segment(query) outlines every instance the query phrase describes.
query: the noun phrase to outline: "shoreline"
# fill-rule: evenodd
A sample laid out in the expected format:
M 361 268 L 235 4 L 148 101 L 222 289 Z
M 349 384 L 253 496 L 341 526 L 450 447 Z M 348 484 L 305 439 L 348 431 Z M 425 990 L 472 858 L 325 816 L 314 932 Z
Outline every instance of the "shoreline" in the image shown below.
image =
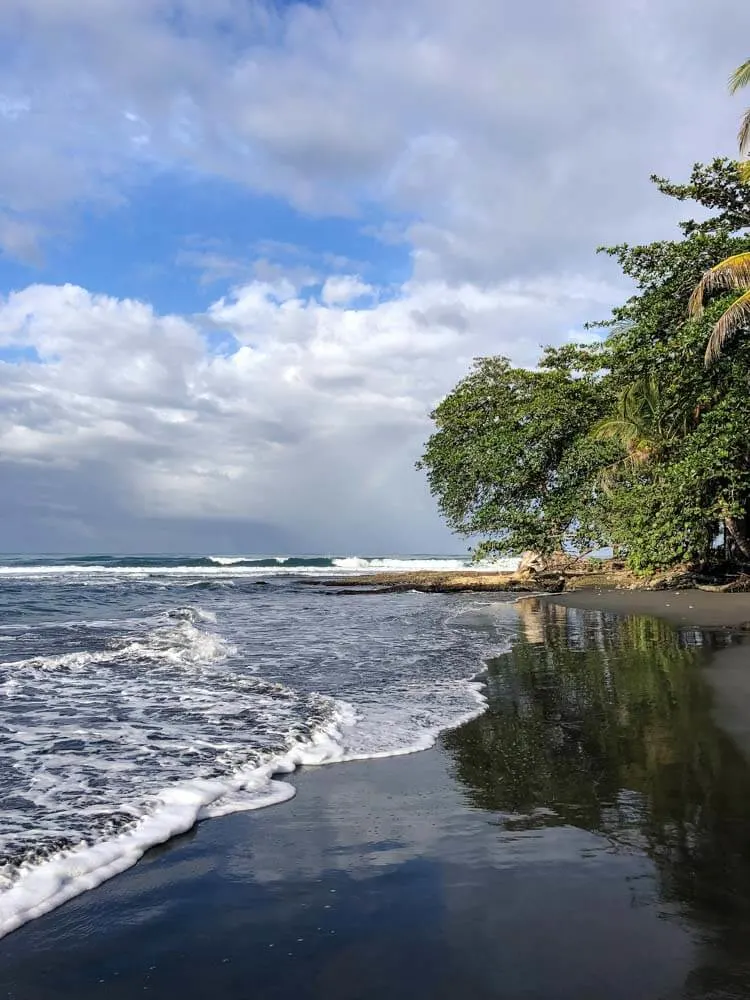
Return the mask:
M 299 581 L 301 585 L 338 595 L 365 594 L 369 592 L 378 593 L 395 593 L 413 591 L 432 593 L 487 592 L 510 593 L 526 593 L 537 592 L 545 588 L 529 578 L 520 578 L 511 573 L 499 572 L 456 570 L 444 571 L 427 570 L 413 571 L 380 572 L 349 577 L 304 578 Z M 552 586 L 556 582 L 543 576 L 544 581 Z
M 478 565 L 460 569 L 382 570 L 351 576 L 326 576 L 300 579 L 301 585 L 336 594 L 350 594 L 366 592 L 393 593 L 412 591 L 432 593 L 488 592 L 511 593 L 557 592 L 611 588 L 631 589 L 655 582 L 656 577 L 647 581 L 636 577 L 619 563 L 583 563 L 538 570 L 503 570 L 482 568 Z
M 750 593 L 725 593 L 709 592 L 697 589 L 651 590 L 625 590 L 594 587 L 543 595 L 542 600 L 546 603 L 582 610 L 611 612 L 628 617 L 639 615 L 657 617 L 678 627 L 692 627 L 708 631 L 721 629 L 739 632 L 750 631 Z
M 431 593 L 489 592 L 528 594 L 545 593 L 584 594 L 618 592 L 641 594 L 703 593 L 735 596 L 750 592 L 750 580 L 744 574 L 718 578 L 676 571 L 654 574 L 648 577 L 637 576 L 620 563 L 600 565 L 582 564 L 581 569 L 570 566 L 542 571 L 489 571 L 485 569 L 381 571 L 348 577 L 330 576 L 300 579 L 299 584 L 336 595 L 350 595 L 358 593 L 395 593 L 411 591 Z
M 83 938 L 83 962 L 102 963 L 101 946 L 120 953 L 156 947 L 137 928 L 153 926 L 158 944 L 156 965 L 140 971 L 141 979 L 128 990 L 152 988 L 149 974 L 162 967 L 179 976 L 168 953 L 181 945 L 168 926 L 172 919 L 183 932 L 192 927 L 202 898 L 214 898 L 219 891 L 235 901 L 227 904 L 240 929 L 225 928 L 230 944 L 215 943 L 230 956 L 214 954 L 210 965 L 214 975 L 226 972 L 223 965 L 242 962 L 241 927 L 264 935 L 263 925 L 245 911 L 247 899 L 237 900 L 231 885 L 237 876 L 227 869 L 227 858 L 258 873 L 258 843 L 263 844 L 268 871 L 279 865 L 279 891 L 296 893 L 289 873 L 309 849 L 308 838 L 315 840 L 315 850 L 336 868 L 341 834 L 335 827 L 343 812 L 354 825 L 361 809 L 369 819 L 368 864 L 380 865 L 384 856 L 399 852 L 401 840 L 418 843 L 428 829 L 444 856 L 451 858 L 473 816 L 456 796 L 455 778 L 446 771 L 444 743 L 474 725 L 469 721 L 441 734 L 436 747 L 406 756 L 344 762 L 322 768 L 301 767 L 291 776 L 297 795 L 281 808 L 242 812 L 198 824 L 185 834 L 149 851 L 133 868 L 48 914 L 30 922 L 0 941 L 0 953 L 10 959 L 11 993 L 18 979 L 37 975 L 38 952 L 48 955 L 51 969 L 65 967 L 77 985 L 55 992 L 50 979 L 46 988 L 28 996 L 99 997 L 95 979 L 84 990 L 77 978 L 76 950 Z M 513 603 L 522 606 L 526 602 L 615 615 L 619 619 L 648 616 L 680 628 L 741 634 L 750 619 L 750 594 L 591 590 L 573 593 L 520 596 Z M 713 691 L 715 721 L 750 758 L 750 665 L 746 646 L 737 642 L 724 649 L 712 649 L 709 661 L 699 670 Z M 347 933 L 344 924 L 320 924 L 314 934 L 317 948 L 327 946 L 320 935 L 334 936 Z M 120 972 L 111 968 L 99 980 L 114 998 L 130 996 L 117 990 Z M 326 894 L 344 891 L 320 861 L 316 862 Z M 317 918 L 324 921 L 330 905 L 313 885 Z M 299 937 L 284 944 L 286 958 L 298 958 L 297 946 L 308 939 Z M 353 894 L 349 919 L 361 920 L 362 899 Z M 261 915 L 270 904 L 264 895 L 255 901 Z M 487 690 L 491 679 L 484 669 L 477 678 Z M 192 967 L 191 952 L 182 951 L 182 961 Z M 425 919 L 424 904 L 413 903 L 421 919 Z M 487 841 L 474 831 L 482 850 L 489 849 Z M 296 995 L 291 991 L 263 995 L 284 997 Z M 264 949 L 283 944 L 277 941 L 264 942 Z M 227 995 L 242 996 L 236 985 Z M 352 847 L 363 834 L 350 835 Z M 182 995 L 193 997 L 190 983 Z M 420 819 L 412 830 L 413 813 Z M 206 978 L 195 980 L 207 989 Z

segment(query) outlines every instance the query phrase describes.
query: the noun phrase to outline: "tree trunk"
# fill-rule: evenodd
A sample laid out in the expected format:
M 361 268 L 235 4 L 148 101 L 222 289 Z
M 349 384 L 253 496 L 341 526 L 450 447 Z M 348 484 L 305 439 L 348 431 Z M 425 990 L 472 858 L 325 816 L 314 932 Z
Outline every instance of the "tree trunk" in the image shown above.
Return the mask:
M 747 533 L 747 519 L 730 516 L 725 517 L 726 530 L 732 543 L 732 547 L 744 561 L 750 561 L 750 540 Z
M 548 558 L 533 550 L 526 550 L 521 555 L 519 565 L 516 572 L 521 574 L 526 573 L 531 573 L 544 572 L 547 566 Z

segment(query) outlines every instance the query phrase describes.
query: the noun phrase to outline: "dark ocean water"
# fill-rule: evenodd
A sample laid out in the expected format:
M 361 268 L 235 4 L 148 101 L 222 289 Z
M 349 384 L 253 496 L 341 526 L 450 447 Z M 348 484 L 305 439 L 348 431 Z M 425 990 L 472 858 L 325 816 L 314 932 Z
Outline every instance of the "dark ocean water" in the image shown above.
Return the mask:
M 489 597 L 410 594 L 334 596 L 304 582 L 314 575 L 377 569 L 461 565 L 461 559 L 382 560 L 287 557 L 17 557 L 0 560 L 0 934 L 131 866 L 148 848 L 190 828 L 198 819 L 279 803 L 293 794 L 292 784 L 275 778 L 299 765 L 403 754 L 430 746 L 442 730 L 481 713 L 486 703 L 475 678 L 486 658 L 507 648 L 515 619 L 510 605 Z

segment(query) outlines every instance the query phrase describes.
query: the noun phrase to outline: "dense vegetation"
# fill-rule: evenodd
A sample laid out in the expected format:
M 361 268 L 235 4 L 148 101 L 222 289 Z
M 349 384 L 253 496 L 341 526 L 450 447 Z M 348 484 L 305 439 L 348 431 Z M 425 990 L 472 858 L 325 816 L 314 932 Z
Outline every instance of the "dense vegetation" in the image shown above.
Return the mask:
M 750 176 L 733 161 L 719 158 L 707 165 L 696 164 L 687 184 L 652 178 L 663 195 L 698 205 L 698 218 L 681 223 L 681 237 L 639 246 L 622 244 L 600 249 L 615 259 L 636 290 L 605 322 L 593 323 L 605 332 L 601 342 L 546 349 L 536 370 L 517 368 L 505 357 L 483 357 L 431 414 L 436 425 L 420 463 L 447 523 L 458 533 L 479 539 L 476 556 L 532 550 L 544 555 L 612 546 L 637 571 L 719 561 L 750 562 Z M 750 61 L 732 77 L 735 88 L 750 83 Z M 739 132 L 742 151 L 750 140 L 750 111 Z

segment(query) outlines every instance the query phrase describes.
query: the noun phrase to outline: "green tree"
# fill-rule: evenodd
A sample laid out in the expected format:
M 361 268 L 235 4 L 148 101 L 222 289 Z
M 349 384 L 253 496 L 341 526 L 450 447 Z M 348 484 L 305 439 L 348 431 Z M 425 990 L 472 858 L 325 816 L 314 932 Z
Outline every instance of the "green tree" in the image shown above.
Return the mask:
M 706 345 L 726 309 L 726 299 L 717 299 L 690 318 L 684 304 L 718 259 L 739 258 L 750 253 L 750 238 L 742 233 L 750 223 L 749 194 L 729 160 L 715 160 L 711 165 L 696 165 L 686 185 L 653 178 L 661 191 L 682 201 L 693 200 L 712 211 L 710 218 L 682 224 L 684 238 L 638 246 L 620 245 L 604 249 L 635 284 L 635 295 L 613 311 L 613 318 L 602 325 L 611 331 L 601 358 L 621 402 L 639 384 L 651 384 L 659 399 L 658 408 L 670 426 L 665 439 L 663 427 L 648 427 L 648 412 L 639 417 L 649 462 L 621 462 L 605 521 L 613 540 L 627 550 L 632 567 L 645 570 L 709 558 L 720 523 L 724 522 L 732 550 L 744 559 L 750 559 L 746 520 L 750 489 L 750 435 L 744 415 L 750 359 L 746 338 L 738 341 L 732 355 L 722 355 L 708 370 L 703 367 Z M 611 414 L 613 422 L 624 414 Z
M 660 192 L 681 202 L 696 202 L 712 213 L 702 220 L 688 219 L 680 223 L 680 228 L 686 237 L 694 233 L 716 234 L 722 232 L 728 234 L 739 231 L 750 225 L 750 185 L 744 182 L 738 173 L 735 162 L 726 158 L 716 158 L 708 164 L 697 163 L 692 168 L 689 180 L 683 183 L 671 181 L 657 175 L 652 175 L 651 179 Z
M 441 510 L 454 531 L 481 539 L 476 553 L 515 553 L 528 549 L 547 555 L 572 547 L 581 550 L 608 543 L 625 553 L 632 567 L 641 571 L 713 560 L 722 525 L 729 555 L 750 563 L 750 429 L 746 418 L 750 365 L 750 337 L 742 337 L 740 307 L 724 296 L 708 297 L 715 291 L 738 292 L 750 254 L 750 191 L 729 159 L 695 166 L 687 183 L 678 184 L 656 176 L 653 181 L 666 196 L 699 204 L 701 219 L 684 221 L 680 238 L 632 246 L 625 243 L 600 249 L 618 263 L 634 292 L 605 322 L 592 324 L 608 334 L 600 345 L 570 345 L 544 353 L 537 371 L 514 368 L 506 358 L 482 358 L 433 413 L 436 431 L 428 441 L 421 463 Z M 733 338 L 732 351 L 714 350 Z M 695 306 L 689 315 L 686 305 L 692 293 Z M 707 342 L 713 363 L 704 365 Z M 733 261 L 731 271 L 715 261 Z
M 697 318 L 703 313 L 705 297 L 716 291 L 741 293 L 727 307 L 714 326 L 706 348 L 705 362 L 707 366 L 714 363 L 726 346 L 738 333 L 746 332 L 750 324 L 750 253 L 740 253 L 723 259 L 706 270 L 693 291 L 689 301 L 689 314 Z M 739 199 L 739 206 L 744 209 L 744 218 L 735 219 L 735 228 L 742 228 L 748 224 L 747 211 L 747 200 L 750 196 L 750 159 L 740 164 L 737 179 L 744 190 Z M 740 89 L 750 84 L 750 60 L 746 60 L 735 70 L 730 79 L 730 93 L 734 94 Z M 738 135 L 739 152 L 743 158 L 750 153 L 750 108 L 742 118 Z M 726 189 L 719 192 L 726 203 Z M 736 197 L 733 208 L 738 208 Z
M 613 446 L 592 440 L 588 432 L 608 409 L 606 382 L 593 373 L 599 365 L 596 348 L 546 352 L 541 368 L 534 371 L 513 367 L 505 357 L 478 358 L 472 370 L 431 414 L 437 428 L 427 444 L 419 466 L 427 471 L 429 485 L 449 525 L 460 534 L 481 538 L 476 555 L 517 553 L 528 549 L 548 556 L 570 545 L 583 548 L 596 547 L 601 534 L 593 485 L 601 466 L 613 458 Z
M 707 345 L 728 306 L 726 297 L 712 298 L 689 316 L 685 304 L 699 285 L 704 297 L 731 279 L 716 273 L 716 261 L 750 258 L 750 191 L 729 159 L 695 166 L 687 183 L 678 184 L 655 176 L 656 186 L 667 196 L 709 209 L 709 217 L 683 222 L 681 238 L 633 246 L 622 244 L 603 248 L 634 286 L 633 293 L 606 321 L 592 325 L 607 331 L 600 345 L 572 345 L 544 352 L 538 371 L 514 368 L 506 358 L 483 358 L 434 411 L 435 432 L 429 439 L 421 463 L 444 516 L 457 533 L 480 538 L 476 553 L 515 553 L 530 549 L 546 555 L 572 547 L 584 549 L 609 543 L 625 553 L 632 567 L 642 571 L 711 559 L 722 523 L 732 554 L 750 562 L 747 513 L 750 506 L 750 432 L 745 415 L 750 367 L 750 338 L 736 336 L 732 352 L 721 352 L 708 369 L 703 365 Z

